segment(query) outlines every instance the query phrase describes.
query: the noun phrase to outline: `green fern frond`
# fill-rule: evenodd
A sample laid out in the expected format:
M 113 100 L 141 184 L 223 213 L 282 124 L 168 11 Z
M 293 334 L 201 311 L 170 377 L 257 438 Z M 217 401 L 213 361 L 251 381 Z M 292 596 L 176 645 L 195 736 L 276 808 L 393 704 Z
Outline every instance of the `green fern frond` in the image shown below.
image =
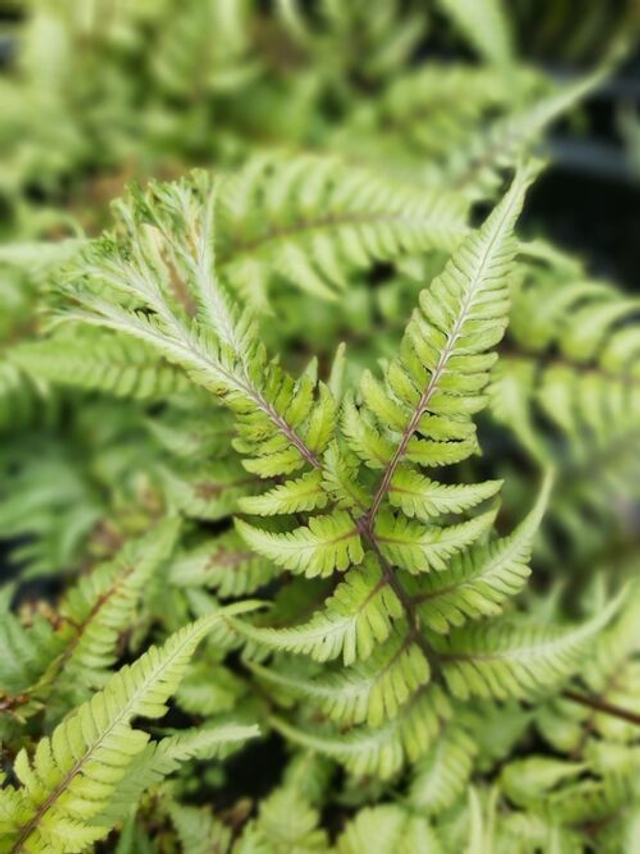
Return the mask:
M 183 391 L 187 386 L 184 376 L 179 370 L 157 358 L 155 351 L 139 341 L 115 336 L 99 330 L 76 326 L 62 330 L 50 338 L 41 341 L 24 343 L 14 348 L 10 353 L 11 362 L 40 381 L 98 391 L 122 397 L 130 397 L 138 399 L 161 399 L 176 392 Z
M 224 533 L 193 548 L 177 554 L 170 567 L 167 581 L 179 588 L 205 587 L 216 590 L 220 598 L 239 597 L 251 593 L 272 580 L 279 572 L 277 566 L 250 550 L 234 531 Z
M 54 628 L 44 617 L 36 615 L 28 628 L 24 626 L 18 617 L 11 612 L 11 603 L 15 588 L 10 584 L 0 590 L 0 607 L 2 616 L 0 620 L 0 688 L 5 704 L 8 697 L 15 697 L 20 695 L 38 681 L 42 674 L 63 649 L 64 643 L 56 634 Z
M 377 517 L 375 527 L 376 540 L 382 553 L 391 563 L 412 574 L 445 571 L 451 558 L 472 544 L 491 528 L 497 514 L 497 507 L 464 522 L 446 527 L 431 525 L 427 528 L 420 524 L 382 512 Z
M 463 700 L 472 695 L 502 699 L 513 697 L 525 697 L 556 685 L 577 671 L 584 663 L 598 632 L 607 625 L 621 605 L 619 596 L 599 615 L 576 628 L 565 629 L 533 626 L 508 620 L 495 621 L 487 628 L 477 625 L 455 629 L 446 637 L 434 636 L 432 642 L 437 655 L 441 657 L 443 675 L 451 692 Z
M 289 854 L 325 854 L 329 849 L 328 840 L 325 831 L 318 828 L 320 814 L 293 787 L 283 787 L 276 790 L 261 803 L 259 815 L 245 830 L 242 838 L 233 849 L 234 854 Z
M 417 602 L 417 612 L 426 627 L 444 634 L 453 626 L 459 626 L 468 620 L 500 613 L 504 602 L 518 593 L 524 585 L 531 571 L 529 567 L 534 536 L 540 524 L 549 499 L 553 478 L 548 474 L 535 506 L 526 518 L 511 535 L 484 545 L 477 546 L 455 557 L 445 570 L 419 577 L 408 589 Z
M 357 158 L 358 162 L 370 163 L 404 181 L 427 187 L 432 186 L 434 174 L 443 186 L 447 185 L 446 164 L 451 151 L 465 151 L 470 138 L 478 134 L 479 129 L 539 97 L 550 90 L 549 81 L 529 67 L 514 63 L 506 76 L 501 67 L 432 61 L 421 67 L 412 68 L 392 81 L 374 102 L 361 105 L 335 135 L 332 143 L 349 158 Z
M 408 795 L 408 800 L 412 807 L 429 815 L 437 816 L 442 812 L 455 804 L 467 785 L 473 769 L 473 762 L 477 749 L 473 740 L 462 730 L 449 724 L 430 750 L 419 762 L 415 768 Z
M 8 614 L 2 625 L 0 636 L 8 651 L 12 650 L 12 664 L 7 663 L 1 689 L 8 694 L 7 702 L 13 703 L 26 715 L 27 705 L 35 703 L 34 710 L 46 699 L 48 711 L 59 713 L 54 698 L 66 710 L 70 699 L 79 703 L 91 689 L 102 687 L 116 658 L 120 636 L 129 629 L 145 589 L 156 570 L 170 555 L 178 534 L 178 523 L 173 519 L 154 527 L 147 535 L 128 543 L 113 561 L 98 566 L 70 589 L 60 603 L 58 611 L 58 624 L 55 628 L 37 616 L 29 630 L 24 630 L 13 615 Z
M 147 743 L 146 747 L 135 755 L 98 815 L 94 819 L 94 823 L 112 826 L 128 815 L 137 805 L 145 791 L 153 789 L 165 778 L 176 771 L 182 763 L 192 759 L 209 760 L 223 758 L 240 744 L 259 735 L 259 727 L 223 724 L 216 726 L 204 726 L 192 731 L 188 730 Z
M 180 513 L 190 518 L 215 521 L 226 517 L 237 509 L 240 500 L 255 491 L 258 483 L 257 478 L 247 474 L 237 459 L 232 456 L 228 459 L 214 461 L 206 466 L 201 464 L 193 466 L 185 465 L 183 461 L 176 460 L 174 465 L 160 463 L 156 468 L 157 474 L 162 485 L 168 506 L 175 513 Z
M 308 525 L 283 534 L 270 533 L 253 526 L 241 519 L 236 519 L 236 527 L 243 539 L 253 550 L 291 572 L 303 574 L 307 577 L 326 577 L 337 571 L 345 572 L 350 566 L 360 564 L 364 555 L 358 530 L 352 518 L 345 511 L 337 511 L 331 515 L 311 517 Z
M 355 727 L 346 732 L 300 728 L 278 717 L 271 718 L 270 722 L 275 729 L 295 743 L 338 760 L 356 776 L 375 775 L 387 780 L 397 774 L 407 761 L 415 762 L 426 753 L 437 737 L 443 720 L 450 716 L 451 708 L 446 696 L 437 685 L 430 684 L 416 693 L 410 703 L 406 704 L 401 713 L 383 726 L 371 728 L 366 726 Z
M 8 358 L 4 357 L 0 364 L 0 432 L 7 433 L 14 430 L 23 429 L 39 422 L 44 413 L 46 422 L 54 419 L 57 408 L 55 398 L 51 396 L 51 391 L 44 379 L 39 379 L 35 381 Z
M 251 667 L 257 676 L 274 686 L 290 692 L 294 695 L 311 699 L 329 719 L 348 725 L 366 723 L 372 727 L 380 726 L 384 721 L 395 717 L 401 708 L 419 688 L 430 680 L 430 665 L 420 647 L 408 640 L 406 628 L 399 625 L 394 635 L 376 649 L 366 662 L 334 672 L 330 671 L 313 678 L 305 678 L 297 674 L 288 675 L 287 670 L 278 670 L 253 663 Z
M 392 479 L 389 488 L 389 501 L 392 506 L 401 510 L 405 516 L 427 521 L 436 516 L 463 512 L 495 496 L 502 486 L 502 481 L 487 481 L 477 484 L 441 484 L 426 477 L 413 469 L 398 469 Z
M 445 164 L 431 170 L 432 179 L 444 186 L 454 188 L 472 199 L 491 197 L 501 182 L 500 176 L 503 169 L 511 167 L 535 144 L 546 129 L 596 88 L 609 73 L 610 68 L 606 65 L 591 74 L 575 82 L 561 86 L 514 113 L 498 118 L 493 124 L 470 135 L 459 148 L 449 153 Z
M 231 830 L 213 817 L 208 809 L 185 805 L 172 800 L 167 806 L 167 811 L 175 828 L 183 850 L 192 854 L 210 854 L 217 851 L 224 852 L 230 850 L 232 834 Z
M 306 623 L 281 629 L 251 625 L 245 621 L 232 620 L 232 625 L 242 635 L 270 649 L 307 654 L 318 661 L 328 661 L 342 656 L 346 666 L 358 660 L 366 660 L 373 652 L 376 646 L 389 636 L 393 620 L 398 619 L 404 614 L 395 592 L 385 584 L 380 570 L 375 561 L 369 557 L 363 565 L 348 572 L 320 611 L 313 615 Z
M 194 183 L 158 187 L 119 210 L 131 234 L 125 249 L 107 239 L 93 251 L 93 286 L 79 281 L 72 291 L 84 320 L 143 338 L 185 368 L 194 381 L 215 392 L 237 417 L 233 445 L 251 474 L 279 481 L 260 495 L 241 496 L 242 508 L 258 515 L 294 517 L 269 529 L 239 518 L 234 523 L 247 551 L 277 566 L 312 579 L 345 573 L 328 600 L 306 621 L 225 621 L 232 631 L 250 642 L 245 655 L 278 651 L 306 655 L 322 663 L 339 657 L 354 670 L 292 686 L 278 671 L 261 670 L 264 683 L 319 703 L 334 720 L 351 725 L 348 750 L 334 746 L 335 735 L 298 736 L 301 743 L 336 757 L 354 771 L 389 776 L 427 751 L 450 708 L 438 685 L 429 683 L 434 666 L 455 696 L 463 690 L 517 697 L 568 676 L 586 645 L 587 629 L 565 640 L 541 638 L 541 650 L 533 649 L 530 628 L 509 624 L 453 630 L 447 638 L 431 637 L 425 629 L 433 624 L 442 632 L 466 618 L 496 612 L 506 597 L 519 591 L 527 574 L 533 536 L 545 504 L 548 484 L 531 516 L 514 535 L 496 543 L 471 547 L 492 528 L 496 508 L 449 525 L 441 518 L 470 509 L 497 492 L 496 482 L 454 488 L 426 479 L 417 466 L 442 466 L 467 458 L 477 446 L 472 416 L 486 405 L 485 387 L 508 319 L 511 277 L 518 247 L 512 233 L 532 173 L 524 170 L 482 228 L 466 237 L 438 278 L 424 292 L 403 340 L 399 358 L 387 363 L 383 384 L 365 372 L 358 397 L 345 396 L 340 420 L 337 402 L 312 367 L 296 381 L 267 357 L 250 316 L 233 306 L 213 272 L 213 213 L 215 200 L 203 175 Z M 422 594 L 436 574 L 443 575 L 442 597 L 435 608 Z M 463 661 L 477 681 L 455 677 Z M 412 573 L 428 578 L 425 589 L 412 583 Z M 401 489 L 412 489 L 410 504 L 397 498 Z M 320 516 L 328 495 L 338 506 Z M 131 310 L 132 301 L 147 307 L 146 315 Z M 234 511 L 232 504 L 220 507 L 220 516 Z M 190 236 L 186 245 L 180 241 L 182 231 Z M 133 229 L 135 217 L 146 225 Z
M 571 442 L 572 457 L 576 459 L 626 434 L 633 433 L 638 423 L 640 400 L 636 387 L 637 361 L 640 349 L 637 321 L 640 305 L 637 300 L 626 297 L 608 284 L 557 271 L 553 266 L 536 272 L 515 297 L 510 336 L 520 352 L 510 355 L 499 363 L 491 393 L 493 411 L 497 418 L 512 427 L 530 450 L 541 458 L 549 457 L 551 451 L 545 447 L 542 433 L 537 438 L 533 422 L 537 411 Z
M 379 435 L 388 423 L 398 436 L 391 444 L 391 457 L 385 454 L 383 475 L 367 518 L 372 522 L 388 492 L 399 466 L 414 458 L 423 465 L 440 465 L 463 459 L 471 453 L 474 445 L 461 438 L 461 428 L 470 424 L 471 416 L 486 404 L 481 393 L 489 378 L 488 371 L 496 357 L 488 351 L 500 341 L 506 325 L 509 301 L 508 278 L 516 254 L 512 232 L 530 176 L 520 174 L 505 198 L 479 231 L 469 236 L 450 260 L 444 271 L 420 297 L 420 309 L 415 312 L 402 343 L 400 359 L 390 363 L 386 373 L 384 394 L 371 395 L 372 382 L 365 376 L 362 392 L 369 418 L 379 421 Z M 368 457 L 358 444 L 351 442 L 352 450 L 368 463 Z M 351 417 L 368 430 L 359 413 Z M 459 444 L 460 453 L 451 458 L 451 451 Z
M 450 16 L 456 26 L 484 59 L 503 67 L 511 64 L 513 60 L 513 37 L 510 31 L 510 24 L 502 0 L 463 0 L 459 2 L 452 0 L 439 0 L 439 4 L 445 13 Z
M 328 497 L 324 491 L 321 474 L 317 471 L 310 471 L 293 480 L 287 481 L 260 495 L 240 499 L 239 507 L 242 512 L 261 516 L 278 515 L 287 515 L 324 509 L 328 502 Z
M 426 818 L 410 813 L 399 805 L 391 804 L 384 804 L 361 810 L 339 837 L 337 847 L 338 854 L 390 854 L 394 851 L 401 851 L 407 854 L 441 854 L 445 851 L 439 838 L 437 831 Z
M 68 637 L 68 645 L 54 667 L 68 685 L 77 685 L 85 682 L 88 687 L 101 688 L 116 658 L 118 639 L 129 628 L 144 592 L 156 572 L 171 556 L 179 531 L 179 520 L 169 519 L 156 525 L 145 535 L 136 540 L 129 541 L 113 561 L 95 569 L 70 590 L 59 606 L 59 614 L 67 629 L 61 629 Z M 44 674 L 45 682 L 52 678 L 53 674 Z
M 16 854 L 21 851 L 71 852 L 81 850 L 105 836 L 110 826 L 90 823 L 100 813 L 138 754 L 145 749 L 149 737 L 144 731 L 130 727 L 135 717 L 159 718 L 166 712 L 166 701 L 175 692 L 194 649 L 224 612 L 219 612 L 179 631 L 161 648 L 152 647 L 136 662 L 113 675 L 103 690 L 77 709 L 56 728 L 51 737 L 41 740 L 32 759 L 23 751 L 17 756 L 14 768 L 20 786 L 2 791 L 2 800 L 11 802 L 10 824 L 2 827 L 2 850 Z M 252 603 L 243 603 L 227 610 L 227 614 L 253 608 Z
M 450 251 L 465 233 L 465 208 L 454 194 L 436 194 L 388 179 L 376 172 L 342 164 L 338 158 L 304 155 L 263 155 L 254 157 L 239 173 L 223 181 L 219 194 L 216 248 L 219 268 L 222 278 L 251 298 L 262 300 L 272 278 L 279 276 L 316 296 L 336 299 L 336 289 L 345 289 L 350 271 L 368 269 L 376 262 L 390 261 L 401 255 L 435 249 Z

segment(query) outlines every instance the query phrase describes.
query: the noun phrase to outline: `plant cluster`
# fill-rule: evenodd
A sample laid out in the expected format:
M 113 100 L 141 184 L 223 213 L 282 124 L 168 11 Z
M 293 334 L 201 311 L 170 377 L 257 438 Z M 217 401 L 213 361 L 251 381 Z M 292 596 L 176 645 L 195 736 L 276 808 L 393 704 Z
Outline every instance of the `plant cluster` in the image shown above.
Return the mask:
M 0 280 L 0 530 L 15 575 L 0 588 L 0 853 L 63 854 L 86 851 L 259 854 L 632 852 L 640 819 L 640 596 L 636 523 L 640 463 L 640 303 L 614 283 L 594 276 L 584 261 L 518 224 L 533 184 L 545 169 L 543 135 L 592 93 L 613 70 L 619 49 L 574 81 L 559 81 L 520 58 L 515 46 L 526 2 L 507 15 L 499 1 L 261 3 L 194 0 L 124 3 L 32 0 L 27 18 L 13 25 L 20 43 L 0 82 L 7 115 L 0 186 L 7 221 Z M 572 48 L 589 54 L 589 23 L 613 36 L 627 24 L 628 11 L 595 4 Z M 476 56 L 454 61 L 434 57 L 465 50 Z

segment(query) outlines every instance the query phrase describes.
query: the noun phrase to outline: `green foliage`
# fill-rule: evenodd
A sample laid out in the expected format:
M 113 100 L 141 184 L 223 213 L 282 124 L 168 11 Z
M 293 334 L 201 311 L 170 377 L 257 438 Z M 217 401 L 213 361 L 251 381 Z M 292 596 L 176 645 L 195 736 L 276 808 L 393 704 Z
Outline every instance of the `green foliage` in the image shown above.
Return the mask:
M 136 784 L 142 782 L 138 764 L 149 740 L 148 734 L 130 725 L 135 717 L 158 718 L 165 714 L 167 700 L 175 691 L 186 666 L 198 643 L 221 616 L 216 614 L 184 628 L 170 638 L 162 648 L 151 647 L 138 661 L 113 675 L 103 690 L 79 707 L 54 730 L 51 736 L 40 741 L 31 761 L 23 749 L 16 758 L 14 768 L 19 785 L 2 790 L 2 845 L 4 851 L 73 851 L 95 842 L 107 834 L 110 802 L 136 766 Z M 211 738 L 201 731 L 189 742 L 188 737 L 160 742 L 154 752 L 175 760 L 211 751 Z M 148 772 L 166 773 L 163 763 L 154 757 Z M 225 736 L 216 732 L 214 744 L 224 740 Z
M 126 3 L 26 0 L 12 25 L 20 44 L 0 72 L 4 118 L 0 191 L 9 244 L 0 250 L 0 532 L 15 577 L 0 590 L 0 734 L 4 761 L 0 799 L 0 851 L 234 854 L 559 853 L 632 851 L 638 827 L 640 738 L 637 608 L 638 301 L 550 242 L 519 223 L 552 124 L 573 112 L 562 133 L 580 131 L 575 109 L 612 71 L 616 37 L 632 14 L 589 3 L 567 39 L 565 4 L 528 3 L 472 2 L 181 0 Z M 525 41 L 529 58 L 556 51 L 598 59 L 568 83 L 521 59 Z

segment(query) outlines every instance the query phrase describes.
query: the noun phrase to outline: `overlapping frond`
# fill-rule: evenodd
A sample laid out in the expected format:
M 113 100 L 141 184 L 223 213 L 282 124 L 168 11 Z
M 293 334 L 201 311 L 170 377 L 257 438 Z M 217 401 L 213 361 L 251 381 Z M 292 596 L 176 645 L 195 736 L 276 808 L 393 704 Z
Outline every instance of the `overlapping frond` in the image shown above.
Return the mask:
M 91 689 L 102 687 L 116 659 L 121 636 L 130 629 L 144 593 L 153 575 L 170 555 L 180 527 L 175 519 L 157 525 L 145 536 L 129 541 L 113 561 L 98 566 L 72 586 L 60 603 L 55 627 L 37 615 L 29 628 L 25 629 L 14 615 L 8 613 L 2 623 L 1 636 L 9 657 L 5 666 L 1 687 L 9 706 L 14 705 L 21 714 L 37 711 L 45 700 L 53 718 L 60 714 L 51 696 L 65 711 L 71 701 L 80 702 Z
M 337 847 L 338 854 L 362 854 L 366 851 L 372 854 L 386 854 L 393 851 L 402 851 L 408 854 L 443 854 L 444 850 L 436 829 L 432 826 L 427 818 L 413 814 L 399 805 L 390 804 L 362 809 L 349 824 L 338 840 Z
M 1 828 L 2 850 L 16 854 L 21 851 L 71 852 L 81 850 L 105 836 L 111 826 L 90 821 L 99 816 L 131 764 L 148 743 L 149 734 L 130 725 L 135 717 L 160 718 L 166 710 L 166 702 L 177 688 L 190 658 L 198 644 L 220 617 L 219 612 L 182 629 L 170 638 L 163 648 L 152 647 L 135 664 L 126 666 L 112 677 L 103 690 L 79 707 L 56 728 L 51 736 L 40 741 L 32 758 L 24 750 L 17 756 L 14 768 L 19 785 L 2 791 L 2 799 L 12 807 Z M 252 604 L 240 604 L 235 610 L 247 610 Z
M 330 849 L 326 832 L 319 828 L 319 812 L 292 786 L 285 786 L 275 790 L 270 796 L 262 801 L 258 817 L 248 824 L 242 838 L 234 848 L 234 854 L 284 854 L 289 851 L 298 854 L 320 854 Z
M 639 349 L 638 303 L 607 282 L 590 279 L 576 263 L 553 254 L 525 270 L 524 282 L 514 295 L 511 327 L 504 354 L 494 371 L 490 392 L 492 418 L 509 429 L 528 454 L 544 465 L 553 464 L 561 473 L 560 484 L 550 508 L 550 516 L 574 545 L 575 555 L 599 548 L 593 538 L 600 530 L 592 521 L 602 519 L 602 530 L 615 524 L 611 510 L 621 502 L 636 498 L 640 399 L 636 374 Z
M 473 769 L 473 762 L 477 749 L 473 740 L 461 729 L 456 728 L 454 724 L 449 724 L 427 754 L 416 765 L 411 782 L 408 797 L 409 802 L 413 808 L 435 816 L 455 804 L 467 785 Z
M 246 543 L 234 532 L 226 532 L 191 549 L 180 552 L 171 563 L 168 578 L 169 582 L 179 588 L 195 588 L 202 587 L 215 590 L 220 597 L 239 597 L 253 592 L 273 579 L 280 571 L 276 565 L 247 548 Z
M 346 286 L 350 271 L 368 269 L 375 263 L 428 250 L 450 251 L 466 232 L 465 206 L 455 194 L 430 192 L 385 177 L 378 172 L 343 164 L 338 158 L 313 155 L 261 155 L 252 159 L 236 174 L 226 179 L 220 189 L 218 204 L 217 252 L 219 269 L 223 278 L 251 298 L 262 301 L 271 280 L 280 277 L 317 296 L 335 299 L 336 291 Z
M 529 450 L 538 456 L 550 456 L 553 449 L 544 445 L 544 433 L 535 427 L 536 412 L 569 442 L 569 449 L 574 461 L 636 431 L 640 410 L 640 397 L 637 386 L 640 339 L 637 323 L 640 305 L 636 299 L 624 295 L 607 283 L 589 279 L 579 272 L 555 270 L 553 266 L 535 270 L 515 296 L 510 331 L 513 348 L 498 364 L 492 392 L 492 410 L 498 418 L 513 428 Z
M 382 381 L 366 370 L 357 393 L 339 397 L 319 379 L 315 362 L 296 380 L 266 355 L 255 321 L 233 303 L 214 270 L 215 253 L 221 277 L 230 280 L 224 256 L 224 224 L 214 230 L 214 214 L 222 199 L 204 173 L 175 185 L 155 185 L 118 209 L 128 236 L 104 239 L 89 252 L 89 278 L 73 278 L 70 294 L 80 307 L 71 316 L 137 337 L 183 368 L 194 382 L 215 393 L 236 417 L 231 443 L 248 476 L 231 457 L 217 459 L 201 474 L 164 467 L 173 506 L 194 518 L 221 519 L 239 510 L 234 529 L 183 553 L 169 573 L 171 584 L 186 591 L 191 607 L 207 610 L 209 588 L 221 595 L 243 595 L 278 577 L 282 570 L 309 580 L 327 579 L 315 603 L 310 590 L 311 616 L 301 616 L 292 587 L 289 605 L 255 620 L 224 619 L 228 631 L 246 644 L 245 655 L 254 676 L 303 723 L 277 718 L 274 724 L 286 737 L 337 759 L 355 773 L 389 777 L 427 753 L 451 709 L 443 685 L 456 697 L 526 698 L 560 683 L 580 665 L 594 633 L 605 624 L 609 610 L 598 620 L 574 631 L 534 629 L 524 621 L 462 623 L 497 614 L 521 590 L 528 575 L 534 536 L 548 500 L 549 478 L 528 518 L 508 537 L 490 538 L 498 506 L 481 509 L 501 488 L 499 480 L 468 485 L 437 482 L 423 472 L 467 459 L 478 448 L 473 417 L 487 404 L 486 388 L 508 320 L 518 245 L 512 233 L 533 171 L 523 168 L 484 225 L 464 238 L 439 276 L 423 291 L 396 358 L 386 361 Z M 273 199 L 247 175 L 235 184 L 239 234 L 245 213 L 263 227 L 252 193 L 262 193 L 275 212 L 290 193 L 302 203 L 304 182 L 314 176 L 320 196 L 332 184 L 334 163 L 304 170 L 295 160 Z M 286 671 L 287 655 L 306 656 L 321 665 L 341 658 L 344 665 Z M 306 726 L 309 708 L 317 707 L 334 725 L 313 734 Z M 304 203 L 311 205 L 320 197 L 312 194 Z
M 205 726 L 189 731 L 184 730 L 174 735 L 168 735 L 156 741 L 150 742 L 132 759 L 96 818 L 96 823 L 113 825 L 127 816 L 138 803 L 144 792 L 156 787 L 165 778 L 176 771 L 182 763 L 192 759 L 209 760 L 221 758 L 243 743 L 259 734 L 259 729 L 256 725 L 222 724 L 217 726 Z
M 1 590 L 0 603 L 2 617 L 0 621 L 0 691 L 6 703 L 6 697 L 17 696 L 38 681 L 42 674 L 61 651 L 64 644 L 62 639 L 58 638 L 52 625 L 42 616 L 36 614 L 29 628 L 24 626 L 18 617 L 11 612 L 11 604 L 14 588 L 8 585 Z
M 235 628 L 244 636 L 271 649 L 306 654 L 319 661 L 332 660 L 341 656 L 345 664 L 351 664 L 358 660 L 365 660 L 371 655 L 378 644 L 387 638 L 391 630 L 392 622 L 402 616 L 403 610 L 395 592 L 385 583 L 381 572 L 374 559 L 370 558 L 363 565 L 347 573 L 323 607 L 306 622 L 283 629 L 250 625 L 247 621 L 233 621 Z
M 408 588 L 418 601 L 417 612 L 426 627 L 445 634 L 451 626 L 460 626 L 469 619 L 495 615 L 501 612 L 503 604 L 522 589 L 531 571 L 529 567 L 534 537 L 542 519 L 549 498 L 552 476 L 548 476 L 532 511 L 511 535 L 491 542 L 487 545 L 476 546 L 453 559 L 444 571 L 423 575 Z
M 429 663 L 420 647 L 407 636 L 406 625 L 399 624 L 390 640 L 380 645 L 366 661 L 345 669 L 324 672 L 314 678 L 295 673 L 290 673 L 287 667 L 280 669 L 253 664 L 252 668 L 259 677 L 275 687 L 290 692 L 294 695 L 312 700 L 329 719 L 345 725 L 365 723 L 373 727 L 379 726 L 384 721 L 395 717 L 403 706 L 417 690 L 429 681 L 431 673 Z
M 471 133 L 460 146 L 449 152 L 444 164 L 431 169 L 429 174 L 435 182 L 447 187 L 452 187 L 472 198 L 491 197 L 500 185 L 501 171 L 512 166 L 537 143 L 545 130 L 598 86 L 610 70 L 605 66 L 575 82 L 560 85 L 556 90 L 542 95 L 532 102 L 498 119 L 487 127 Z
M 472 695 L 502 699 L 531 695 L 545 688 L 550 688 L 565 680 L 582 666 L 597 634 L 609 621 L 620 606 L 619 597 L 594 618 L 575 628 L 562 628 L 539 626 L 507 619 L 495 621 L 488 627 L 473 625 L 454 630 L 446 637 L 433 637 L 433 646 L 442 661 L 442 672 L 449 688 L 455 696 L 465 699 Z
M 116 336 L 99 330 L 74 326 L 60 331 L 52 337 L 41 341 L 24 343 L 14 348 L 10 353 L 11 364 L 16 365 L 39 381 L 45 380 L 53 384 L 66 385 L 98 391 L 118 396 L 145 399 L 153 398 L 160 399 L 186 388 L 187 383 L 182 372 L 157 357 L 155 351 L 140 341 Z
M 296 726 L 281 718 L 271 718 L 271 724 L 281 733 L 295 743 L 337 759 L 356 776 L 374 775 L 386 780 L 398 773 L 407 762 L 415 762 L 427 752 L 437 737 L 443 720 L 451 714 L 451 708 L 446 696 L 437 685 L 431 684 L 417 692 L 400 714 L 382 726 L 374 727 L 363 726 L 351 728 L 347 733 L 335 730 Z

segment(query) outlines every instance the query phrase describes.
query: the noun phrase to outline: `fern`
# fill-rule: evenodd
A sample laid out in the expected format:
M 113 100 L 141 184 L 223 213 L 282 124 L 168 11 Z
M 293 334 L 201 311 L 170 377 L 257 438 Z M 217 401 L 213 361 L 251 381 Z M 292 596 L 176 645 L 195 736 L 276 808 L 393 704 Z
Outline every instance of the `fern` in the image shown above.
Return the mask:
M 496 368 L 490 391 L 492 416 L 511 430 L 521 445 L 543 465 L 555 464 L 560 470 L 562 485 L 553 499 L 550 516 L 572 540 L 577 556 L 587 544 L 593 518 L 610 519 L 612 504 L 635 497 L 635 461 L 637 454 L 637 396 L 634 377 L 637 304 L 606 282 L 590 279 L 572 259 L 551 258 L 531 267 L 521 289 L 516 294 L 507 352 Z M 591 549 L 600 547 L 592 542 Z
M 475 745 L 463 731 L 454 729 L 445 732 L 439 741 L 416 767 L 409 794 L 409 801 L 415 808 L 424 810 L 431 815 L 436 815 L 441 811 L 453 805 L 463 791 L 471 773 L 475 751 Z
M 510 23 L 507 19 L 501 0 L 484 0 L 480 3 L 463 2 L 459 3 L 454 3 L 449 0 L 441 0 L 440 5 L 484 58 L 499 65 L 508 66 L 513 62 L 512 34 L 510 32 Z
M 292 0 L 73 4 L 25 0 L 10 26 L 14 47 L 0 74 L 4 121 L 0 183 L 8 245 L 0 251 L 0 432 L 0 535 L 10 551 L 13 580 L 0 591 L 0 728 L 4 766 L 0 791 L 0 851 L 224 852 L 228 854 L 447 852 L 526 854 L 632 850 L 638 827 L 638 663 L 636 563 L 638 302 L 556 246 L 536 221 L 536 240 L 523 240 L 515 229 L 528 187 L 540 168 L 528 162 L 532 152 L 555 153 L 544 137 L 565 116 L 562 134 L 585 134 L 591 115 L 570 116 L 610 73 L 622 51 L 610 48 L 632 12 L 589 3 L 570 29 L 566 4 L 455 2 Z M 597 66 L 564 83 L 534 65 L 535 58 L 593 56 L 594 33 L 600 34 Z
M 465 207 L 456 196 L 445 192 L 431 194 L 385 178 L 373 171 L 346 166 L 336 158 L 313 156 L 288 157 L 273 155 L 254 158 L 237 173 L 225 179 L 218 192 L 216 237 L 217 267 L 222 278 L 252 298 L 264 300 L 267 284 L 275 277 L 283 278 L 315 295 L 336 298 L 336 289 L 345 289 L 350 270 L 361 270 L 408 253 L 451 249 L 465 232 Z
M 358 854 L 363 851 L 382 852 L 401 850 L 413 854 L 423 850 L 436 853 L 444 851 L 435 830 L 430 825 L 427 819 L 416 815 L 410 815 L 400 807 L 389 804 L 362 810 L 349 825 L 338 841 L 337 850 L 342 854 Z
M 56 383 L 136 398 L 160 398 L 184 389 L 184 380 L 172 367 L 157 361 L 147 348 L 137 342 L 125 341 L 90 330 L 87 338 L 85 329 L 69 329 L 46 341 L 22 345 L 10 352 L 10 362 L 39 377 Z
M 31 762 L 24 750 L 16 759 L 15 770 L 20 786 L 5 788 L 2 793 L 4 819 L 2 828 L 3 848 L 6 852 L 33 851 L 79 851 L 106 835 L 110 827 L 100 823 L 100 815 L 112 794 L 126 775 L 130 765 L 145 748 L 149 738 L 147 734 L 130 726 L 134 717 L 159 718 L 165 713 L 167 699 L 175 692 L 185 668 L 197 645 L 221 614 L 216 614 L 181 630 L 160 649 L 152 648 L 134 664 L 126 667 L 111 678 L 103 690 L 77 709 L 56 728 L 51 737 L 40 741 Z
M 101 687 L 117 657 L 117 646 L 122 635 L 128 630 L 144 591 L 158 565 L 169 556 L 178 533 L 178 525 L 171 521 L 162 526 L 157 526 L 146 536 L 128 543 L 114 561 L 97 567 L 68 592 L 59 604 L 56 628 L 39 619 L 26 631 L 12 614 L 8 615 L 2 631 L 4 645 L 13 652 L 14 659 L 2 681 L 2 690 L 8 694 L 5 703 L 10 707 L 29 704 L 33 714 L 45 699 L 53 712 L 56 702 L 68 705 L 70 697 L 75 705 L 88 690 Z
M 336 756 L 357 772 L 388 776 L 426 752 L 450 709 L 436 677 L 456 696 L 524 697 L 555 684 L 576 670 L 593 634 L 611 617 L 615 604 L 593 623 L 568 633 L 539 631 L 508 621 L 501 627 L 458 628 L 465 618 L 498 613 L 503 602 L 522 588 L 534 533 L 550 490 L 548 482 L 532 515 L 510 538 L 479 546 L 496 517 L 493 509 L 456 523 L 436 524 L 489 499 L 500 486 L 494 482 L 467 487 L 445 486 L 425 477 L 415 466 L 436 468 L 467 458 L 477 446 L 472 416 L 487 403 L 483 394 L 507 320 L 510 278 L 517 248 L 511 232 L 530 176 L 519 174 L 504 200 L 479 231 L 466 238 L 440 276 L 424 291 L 401 344 L 399 358 L 387 364 L 382 382 L 366 371 L 357 396 L 345 396 L 341 421 L 332 392 L 309 371 L 295 381 L 266 355 L 257 338 L 255 322 L 234 307 L 213 273 L 212 195 L 194 196 L 206 185 L 198 177 L 192 191 L 184 184 L 132 198 L 134 207 L 121 213 L 130 223 L 140 216 L 147 224 L 124 254 L 110 239 L 100 242 L 86 262 L 100 290 L 76 279 L 67 292 L 80 307 L 70 316 L 138 337 L 184 367 L 193 380 L 216 393 L 236 415 L 234 446 L 251 474 L 285 480 L 257 497 L 242 498 L 240 508 L 255 515 L 292 517 L 326 508 L 326 487 L 337 507 L 296 524 L 284 519 L 273 529 L 238 517 L 235 528 L 252 553 L 278 567 L 311 578 L 341 575 L 332 597 L 305 623 L 282 628 L 229 621 L 233 629 L 260 647 L 308 655 L 323 663 L 340 657 L 354 669 L 295 685 L 287 678 L 256 665 L 261 681 L 320 702 L 328 716 L 354 727 L 346 742 L 336 743 L 331 733 L 313 735 L 275 717 L 274 725 L 288 737 Z M 192 235 L 189 249 L 179 249 L 170 212 Z M 164 246 L 183 282 L 162 273 L 159 245 Z M 142 302 L 152 314 L 131 310 L 132 301 Z M 430 636 L 431 624 L 445 636 Z

